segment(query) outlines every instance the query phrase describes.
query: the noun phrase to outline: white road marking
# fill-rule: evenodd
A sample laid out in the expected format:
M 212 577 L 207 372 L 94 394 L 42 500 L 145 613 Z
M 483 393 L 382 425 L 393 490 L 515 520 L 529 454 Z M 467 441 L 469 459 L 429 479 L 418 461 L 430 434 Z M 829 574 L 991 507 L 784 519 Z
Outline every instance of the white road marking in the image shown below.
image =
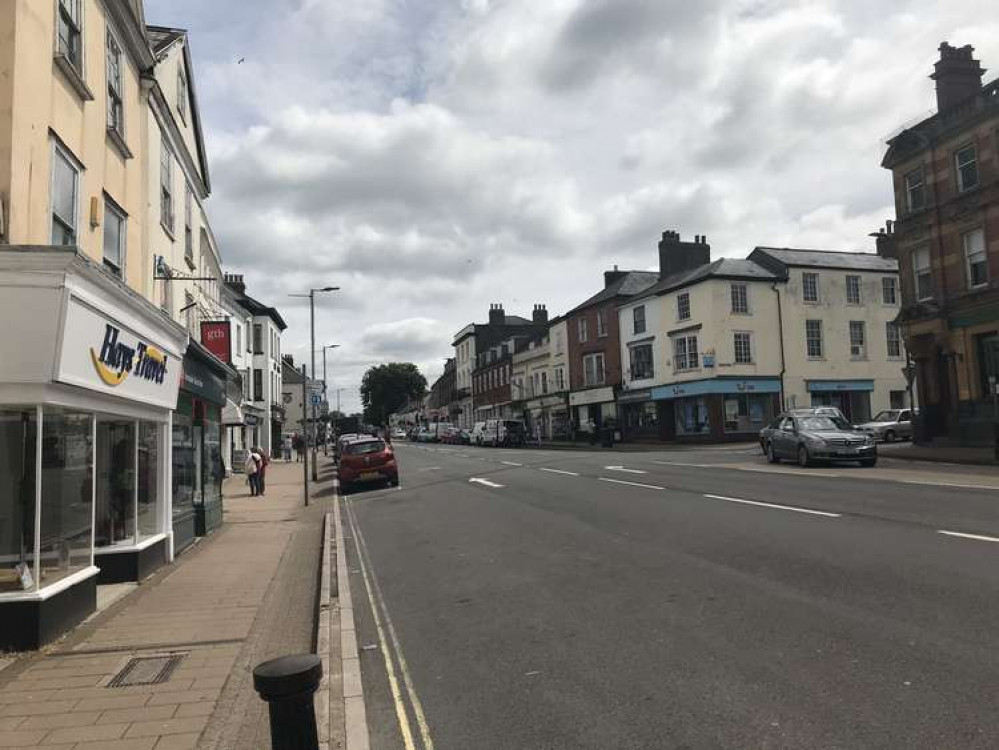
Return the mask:
M 568 471 L 542 467 L 538 470 L 545 472 L 564 475 L 579 477 L 579 473 Z
M 505 486 L 483 478 L 473 477 L 469 479 L 469 483 L 476 483 L 492 488 L 502 488 Z
M 458 457 L 465 458 L 471 458 L 470 454 L 464 453 L 459 453 L 455 455 Z
M 605 466 L 604 469 L 609 470 L 633 474 L 646 474 L 649 473 L 643 470 L 632 469 L 626 468 L 622 466 Z
M 642 488 L 656 490 L 665 490 L 665 487 L 645 484 L 638 483 L 634 482 L 603 477 L 599 477 L 599 481 Z
M 402 681 L 407 691 L 423 744 L 424 750 L 434 750 L 434 745 L 421 702 L 416 692 L 411 674 L 396 633 L 395 628 L 373 569 L 370 572 L 370 584 L 365 557 L 370 562 L 370 555 L 364 538 L 348 504 L 347 511 L 358 547 L 358 556 L 371 603 L 372 592 L 384 615 L 384 620 L 402 676 Z M 382 644 L 383 653 L 388 661 L 388 654 L 385 648 L 384 638 L 379 628 L 379 638 Z M 375 616 L 376 626 L 380 619 L 376 612 Z M 402 713 L 405 717 L 404 705 Z
M 938 533 L 949 536 L 988 542 L 999 543 L 999 538 L 992 537 L 981 535 L 970 534 L 945 530 L 938 530 Z
M 999 487 L 973 484 L 961 484 L 946 482 L 927 480 L 901 480 L 905 483 L 909 484 L 933 486 L 953 487 L 960 488 L 988 490 L 997 491 Z
M 837 518 L 841 517 L 841 514 L 823 511 L 814 510 L 772 503 L 709 494 L 702 495 L 707 498 L 742 504 L 753 505 L 773 509 L 783 510 L 824 517 Z
M 654 461 L 651 462 L 659 465 L 685 467 L 704 468 L 712 468 L 715 466 L 710 464 L 690 463 L 671 461 Z
M 524 465 L 523 464 L 510 461 L 501 461 L 500 463 L 504 465 L 516 467 L 521 467 Z

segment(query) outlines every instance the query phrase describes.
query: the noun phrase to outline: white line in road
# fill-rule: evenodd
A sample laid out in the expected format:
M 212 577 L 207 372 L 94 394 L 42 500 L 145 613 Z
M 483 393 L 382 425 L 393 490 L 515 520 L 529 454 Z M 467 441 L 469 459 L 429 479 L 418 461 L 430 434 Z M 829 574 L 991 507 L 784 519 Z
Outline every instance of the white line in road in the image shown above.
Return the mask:
M 464 453 L 459 453 L 455 455 L 458 457 L 465 458 L 471 458 L 470 454 Z
M 555 469 L 542 467 L 538 469 L 543 472 L 572 476 L 578 477 L 580 475 L 578 473 L 569 471 Z
M 990 490 L 994 491 L 999 490 L 999 487 L 993 486 L 970 484 L 961 484 L 928 480 L 903 480 L 903 482 L 909 484 L 935 486 L 954 487 L 958 488 L 973 489 Z
M 492 488 L 503 488 L 504 485 L 492 482 L 492 481 L 482 478 L 473 477 L 469 479 L 469 483 L 475 483 L 483 485 Z
M 661 486 L 651 485 L 616 479 L 603 477 L 599 477 L 599 480 L 605 482 L 642 488 L 656 490 L 665 490 L 666 488 Z
M 521 467 L 524 465 L 523 464 L 510 461 L 501 461 L 500 463 L 504 465 L 516 467 Z
M 758 506 L 773 509 L 783 510 L 824 517 L 837 518 L 841 517 L 841 514 L 802 508 L 758 501 L 708 494 L 702 495 L 707 498 L 742 504 Z
M 607 470 L 617 471 L 625 473 L 636 474 L 646 474 L 649 473 L 643 470 L 632 469 L 626 468 L 622 466 L 605 466 L 604 469 Z
M 999 543 L 999 538 L 992 537 L 981 535 L 970 534 L 945 530 L 938 530 L 938 533 L 949 536 L 988 542 Z
M 711 468 L 715 465 L 696 463 L 690 463 L 671 461 L 654 461 L 651 462 L 659 465 L 683 467 L 706 468 Z

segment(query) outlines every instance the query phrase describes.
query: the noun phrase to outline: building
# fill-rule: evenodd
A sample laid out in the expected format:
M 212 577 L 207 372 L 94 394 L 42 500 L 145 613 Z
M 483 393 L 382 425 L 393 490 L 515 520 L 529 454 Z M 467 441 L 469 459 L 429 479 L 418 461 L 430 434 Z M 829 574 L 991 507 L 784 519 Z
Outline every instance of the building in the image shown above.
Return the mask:
M 640 271 L 620 271 L 615 265 L 614 270 L 604 272 L 604 288 L 565 314 L 569 371 L 569 419 L 574 433 L 591 433 L 617 420 L 617 397 L 622 380 L 618 318 L 618 305 L 655 284 L 660 277 L 654 272 Z
M 154 290 L 146 153 L 149 98 L 160 95 L 155 62 L 139 2 L 83 0 L 11 0 L 0 5 L 0 189 L 0 308 L 9 322 L 0 367 L 0 609 L 0 649 L 35 648 L 71 628 L 95 609 L 97 584 L 139 580 L 169 560 L 180 546 L 173 527 L 171 442 L 189 333 L 152 299 Z
M 285 417 L 283 425 L 284 435 L 291 436 L 296 435 L 312 435 L 312 424 L 311 403 L 303 404 L 303 377 L 306 381 L 306 397 L 310 398 L 312 394 L 321 394 L 323 389 L 323 381 L 303 376 L 302 370 L 296 367 L 290 355 L 284 355 L 281 362 L 282 372 L 280 383 L 282 388 L 281 401 Z
M 250 315 L 250 326 L 247 330 L 247 358 L 253 357 L 251 365 L 243 374 L 249 383 L 249 398 L 259 411 L 259 423 L 256 430 L 257 446 L 272 454 L 280 445 L 283 426 L 286 417 L 283 403 L 281 337 L 287 326 L 279 312 L 274 308 L 258 301 L 246 293 L 246 287 L 243 275 L 225 274 L 225 283 L 235 294 L 237 304 Z
M 999 366 L 999 78 L 982 86 L 983 69 L 970 46 L 955 48 L 944 41 L 931 78 L 936 82 L 937 113 L 903 129 L 891 139 L 881 165 L 892 172 L 897 222 L 887 244 L 900 263 L 902 307 L 900 317 L 906 346 L 914 362 L 919 405 L 919 431 L 926 440 L 945 435 L 970 443 L 993 443 L 993 394 Z
M 457 372 L 455 358 L 448 358 L 445 363 L 444 372 L 432 385 L 430 392 L 428 419 L 432 422 L 454 422 L 461 416 L 460 405 L 457 393 Z
M 624 381 L 619 402 L 622 434 L 629 439 L 730 440 L 753 439 L 761 428 L 783 408 L 834 405 L 855 422 L 867 421 L 875 410 L 905 405 L 904 352 L 894 320 L 898 312 L 896 262 L 870 253 L 848 253 L 758 247 L 745 259 L 724 258 L 711 262 L 708 253 L 699 255 L 707 263 L 683 267 L 698 260 L 698 253 L 689 253 L 678 269 L 619 307 L 619 322 Z
M 230 363 L 239 375 L 239 388 L 234 390 L 227 385 L 227 403 L 222 413 L 223 437 L 223 460 L 228 474 L 243 472 L 247 450 L 260 442 L 261 425 L 266 418 L 264 410 L 252 400 L 251 388 L 252 384 L 253 356 L 251 343 L 253 315 L 239 303 L 240 296 L 228 283 L 222 283 L 220 290 L 220 303 L 226 316 L 224 321 L 202 322 L 202 341 L 221 359 Z
M 475 368 L 477 360 L 476 341 L 476 331 L 477 327 L 474 323 L 466 326 L 457 333 L 452 343 L 455 352 L 456 386 L 456 421 L 459 426 L 465 429 L 471 429 L 475 420 L 473 401 L 472 374 Z
M 519 342 L 512 357 L 511 372 L 513 409 L 514 415 L 522 419 L 528 427 L 530 434 L 542 440 L 568 439 L 568 380 L 566 376 L 566 364 L 565 319 L 559 319 L 552 322 L 543 334 L 535 338 Z

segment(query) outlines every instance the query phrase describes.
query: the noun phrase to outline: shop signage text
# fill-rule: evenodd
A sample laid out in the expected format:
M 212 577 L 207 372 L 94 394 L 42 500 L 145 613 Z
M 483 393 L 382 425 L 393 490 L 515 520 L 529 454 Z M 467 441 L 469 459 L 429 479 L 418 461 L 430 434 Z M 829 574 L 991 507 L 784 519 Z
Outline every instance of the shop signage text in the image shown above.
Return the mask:
M 201 321 L 201 344 L 219 359 L 227 364 L 231 364 L 231 342 L 230 323 L 227 319 L 222 321 Z
M 108 323 L 105 328 L 104 340 L 99 353 L 93 348 L 89 349 L 95 369 L 103 382 L 112 387 L 118 386 L 130 375 L 158 384 L 163 383 L 167 373 L 167 355 L 139 339 L 133 348 L 120 341 L 121 333 L 120 329 Z

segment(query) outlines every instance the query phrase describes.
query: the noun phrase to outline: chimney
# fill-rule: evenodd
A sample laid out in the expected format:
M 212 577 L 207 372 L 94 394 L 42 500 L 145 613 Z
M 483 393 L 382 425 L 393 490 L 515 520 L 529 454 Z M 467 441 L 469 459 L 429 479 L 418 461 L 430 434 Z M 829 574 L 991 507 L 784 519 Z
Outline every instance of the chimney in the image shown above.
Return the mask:
M 604 285 L 606 289 L 609 286 L 627 275 L 628 271 L 619 271 L 617 263 L 615 264 L 612 271 L 604 271 Z
M 884 227 L 869 235 L 875 238 L 876 246 L 876 254 L 881 257 L 898 259 L 898 249 L 893 221 L 887 220 Z
M 235 275 L 237 274 L 224 274 L 224 280 L 227 285 L 239 294 L 245 295 L 245 286 L 243 274 Z
M 662 239 L 659 244 L 660 278 L 664 278 L 683 271 L 687 271 L 710 263 L 710 246 L 705 235 L 695 235 L 694 242 L 682 241 L 679 233 L 674 231 L 667 231 L 662 234 Z
M 490 304 L 489 317 L 489 325 L 494 326 L 501 326 L 505 324 L 505 312 L 502 304 L 496 303 Z
M 538 325 L 545 325 L 548 321 L 548 313 L 545 305 L 541 304 L 536 304 L 533 309 L 532 318 L 533 322 Z
M 960 48 L 953 47 L 945 41 L 939 46 L 940 60 L 934 64 L 934 73 L 929 77 L 936 81 L 937 108 L 940 113 L 980 93 L 982 87 L 981 80 L 985 71 L 973 56 L 974 49 L 970 44 Z

